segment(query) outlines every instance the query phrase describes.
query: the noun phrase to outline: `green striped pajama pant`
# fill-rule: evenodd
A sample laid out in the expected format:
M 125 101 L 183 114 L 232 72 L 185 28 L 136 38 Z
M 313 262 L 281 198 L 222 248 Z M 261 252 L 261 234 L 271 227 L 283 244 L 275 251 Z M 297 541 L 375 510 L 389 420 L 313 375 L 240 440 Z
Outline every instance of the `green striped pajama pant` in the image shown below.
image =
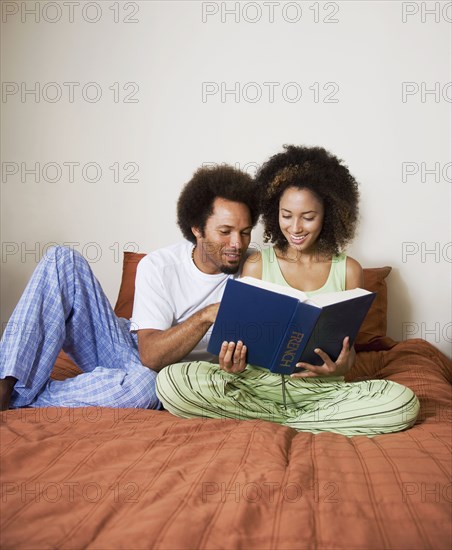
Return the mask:
M 197 361 L 170 365 L 159 372 L 156 384 L 157 394 L 167 411 L 182 418 L 205 418 L 262 419 L 311 433 L 334 432 L 348 436 L 363 435 L 369 436 L 400 431 L 413 426 L 419 411 L 419 401 L 409 388 L 388 380 L 369 380 L 357 382 L 345 382 L 342 377 L 286 378 L 286 409 L 283 404 L 281 375 L 272 373 L 265 369 L 248 365 L 245 371 L 237 374 L 230 374 L 220 369 L 217 364 Z

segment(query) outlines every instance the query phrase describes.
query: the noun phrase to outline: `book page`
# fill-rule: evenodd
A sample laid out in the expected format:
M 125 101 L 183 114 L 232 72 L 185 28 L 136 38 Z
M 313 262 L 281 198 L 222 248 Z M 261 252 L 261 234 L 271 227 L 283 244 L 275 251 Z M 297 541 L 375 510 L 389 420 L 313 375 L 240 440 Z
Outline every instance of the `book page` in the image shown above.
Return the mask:
M 321 294 L 310 297 L 310 302 L 317 306 L 322 307 L 336 303 L 349 300 L 357 297 L 369 294 L 371 293 L 365 289 L 357 288 L 355 289 Z
M 252 277 L 246 276 L 236 281 L 244 283 L 284 295 L 290 296 L 296 298 L 302 302 L 306 302 L 310 303 L 311 301 L 305 293 L 299 290 L 295 289 L 291 287 L 280 285 Z

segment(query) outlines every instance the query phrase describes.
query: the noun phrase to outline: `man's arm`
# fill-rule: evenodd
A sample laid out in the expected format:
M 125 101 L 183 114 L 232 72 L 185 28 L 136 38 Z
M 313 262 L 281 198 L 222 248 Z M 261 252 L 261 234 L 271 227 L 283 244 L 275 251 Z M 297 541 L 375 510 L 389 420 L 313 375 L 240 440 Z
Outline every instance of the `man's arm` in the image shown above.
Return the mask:
M 158 372 L 167 365 L 179 362 L 190 353 L 206 333 L 215 320 L 220 305 L 217 303 L 208 306 L 199 311 L 183 322 L 166 330 L 148 329 L 138 330 L 138 348 L 142 364 Z

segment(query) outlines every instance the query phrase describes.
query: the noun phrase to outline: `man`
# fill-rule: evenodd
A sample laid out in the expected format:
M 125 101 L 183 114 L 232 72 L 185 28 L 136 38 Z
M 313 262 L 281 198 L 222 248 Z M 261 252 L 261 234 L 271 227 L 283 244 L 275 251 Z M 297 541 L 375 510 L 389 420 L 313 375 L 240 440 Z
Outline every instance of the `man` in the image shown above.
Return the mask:
M 0 346 L 0 410 L 29 406 L 99 406 L 157 408 L 161 405 L 154 390 L 157 372 L 167 365 L 191 358 L 208 360 L 206 334 L 214 321 L 227 279 L 237 273 L 250 241 L 251 230 L 258 218 L 255 196 L 255 187 L 251 177 L 231 167 L 220 166 L 199 169 L 181 193 L 178 203 L 178 223 L 187 242 L 154 252 L 143 259 L 138 268 L 135 299 L 132 321 L 116 317 L 100 285 L 83 256 L 62 246 L 51 249 L 39 263 L 6 328 Z M 62 347 L 85 373 L 62 382 L 49 380 L 55 359 Z M 246 349 L 231 345 L 221 356 L 222 369 L 230 370 L 243 367 Z

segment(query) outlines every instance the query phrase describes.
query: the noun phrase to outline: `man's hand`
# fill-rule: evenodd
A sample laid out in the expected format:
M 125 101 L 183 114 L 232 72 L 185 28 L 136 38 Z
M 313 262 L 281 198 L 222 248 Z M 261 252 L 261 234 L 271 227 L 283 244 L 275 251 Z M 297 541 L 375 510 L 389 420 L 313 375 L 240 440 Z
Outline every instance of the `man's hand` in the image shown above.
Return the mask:
M 244 371 L 246 367 L 246 357 L 247 349 L 243 342 L 239 340 L 236 345 L 235 342 L 228 342 L 226 341 L 222 343 L 219 356 L 219 364 L 221 369 L 232 374 Z
M 148 329 L 144 329 L 138 330 L 138 348 L 142 364 L 157 372 L 168 365 L 182 361 L 195 347 L 205 335 L 209 328 L 215 321 L 219 306 L 219 302 L 207 306 L 193 315 L 183 322 L 166 330 Z
M 344 376 L 354 364 L 356 354 L 353 348 L 350 351 L 349 344 L 349 338 L 348 336 L 343 339 L 343 346 L 340 354 L 336 362 L 333 362 L 327 354 L 318 348 L 314 350 L 321 358 L 324 362 L 323 365 L 317 366 L 301 362 L 296 364 L 296 368 L 303 368 L 307 370 L 301 372 L 292 374 L 291 378 L 327 377 L 334 376 Z
M 218 302 L 205 307 L 203 311 L 204 313 L 204 319 L 211 324 L 215 322 L 218 312 L 220 304 L 220 302 Z

